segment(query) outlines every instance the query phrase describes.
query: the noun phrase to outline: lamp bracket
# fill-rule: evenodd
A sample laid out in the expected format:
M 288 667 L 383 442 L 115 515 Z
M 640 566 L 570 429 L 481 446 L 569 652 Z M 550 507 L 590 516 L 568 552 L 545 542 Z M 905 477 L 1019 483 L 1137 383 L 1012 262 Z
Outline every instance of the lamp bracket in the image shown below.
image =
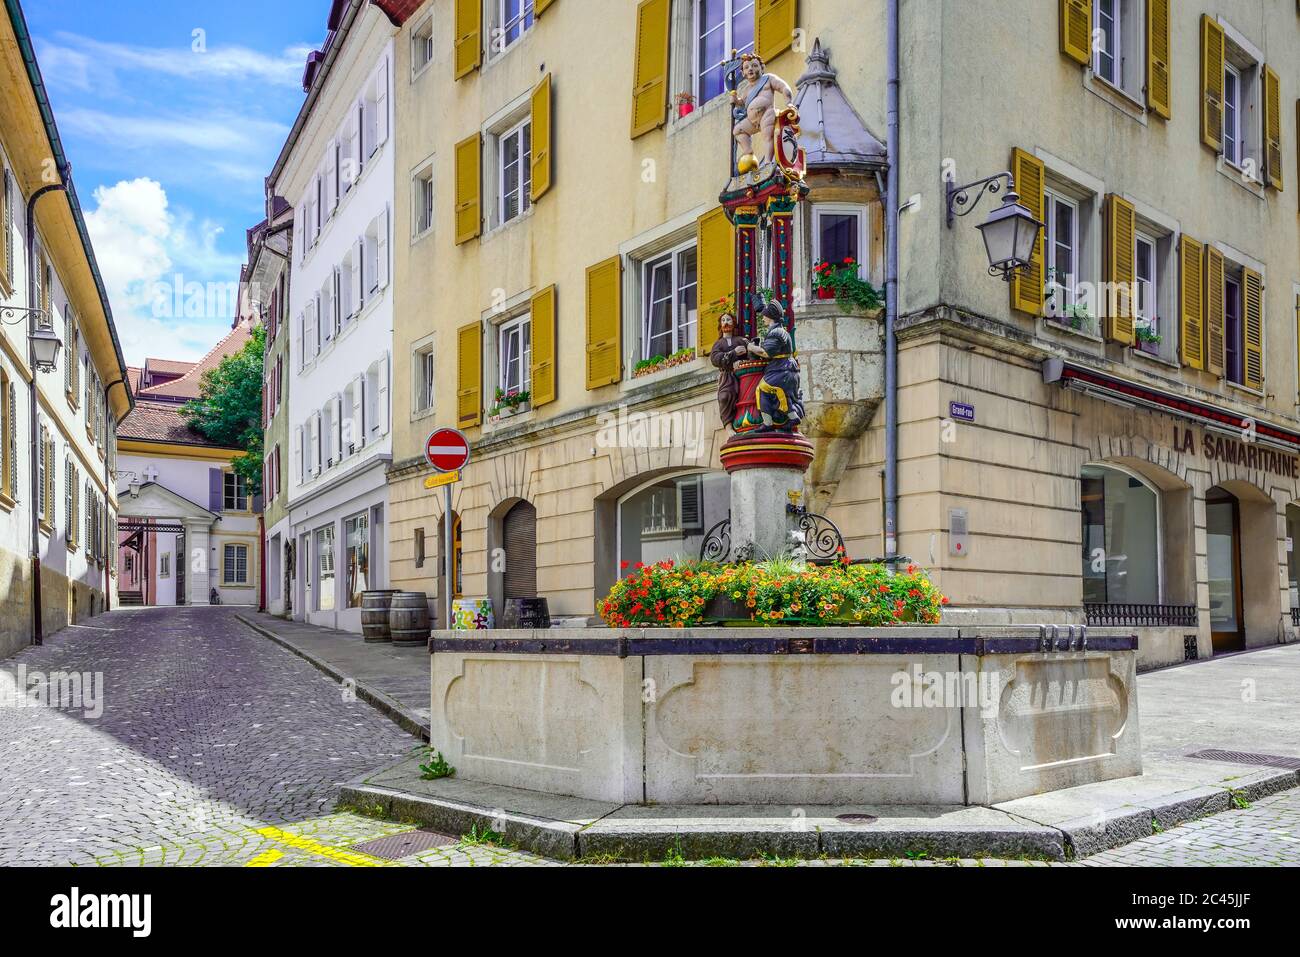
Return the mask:
M 952 229 L 956 217 L 965 216 L 976 209 L 984 196 L 989 194 L 996 195 L 1005 188 L 1008 194 L 1015 194 L 1015 182 L 1011 171 L 1003 171 L 959 187 L 950 179 L 946 179 L 946 192 L 947 226 Z
M 15 325 L 26 321 L 30 318 L 35 319 L 37 326 L 42 327 L 51 324 L 49 313 L 45 310 L 38 307 L 25 307 L 6 305 L 0 307 L 0 322 L 6 325 Z

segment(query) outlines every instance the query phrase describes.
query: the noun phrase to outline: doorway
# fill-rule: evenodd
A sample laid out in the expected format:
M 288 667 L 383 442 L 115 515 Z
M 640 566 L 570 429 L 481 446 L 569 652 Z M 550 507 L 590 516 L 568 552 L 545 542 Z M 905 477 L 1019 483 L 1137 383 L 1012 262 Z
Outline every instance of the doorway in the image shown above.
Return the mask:
M 1238 498 L 1219 486 L 1206 493 L 1207 552 L 1212 643 L 1214 654 L 1243 650 L 1245 646 L 1245 629 L 1242 587 L 1241 538 L 1241 510 Z

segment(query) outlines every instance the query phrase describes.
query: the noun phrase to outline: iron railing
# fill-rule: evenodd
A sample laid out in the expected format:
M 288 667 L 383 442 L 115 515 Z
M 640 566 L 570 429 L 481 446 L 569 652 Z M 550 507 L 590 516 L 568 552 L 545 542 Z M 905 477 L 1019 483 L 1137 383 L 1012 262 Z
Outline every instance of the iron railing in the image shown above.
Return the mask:
M 1292 625 L 1296 627 L 1300 627 L 1300 608 L 1292 608 L 1290 611 Z
M 1196 605 L 1143 604 L 1137 603 L 1085 603 L 1087 624 L 1091 626 L 1175 626 L 1196 627 L 1198 622 Z

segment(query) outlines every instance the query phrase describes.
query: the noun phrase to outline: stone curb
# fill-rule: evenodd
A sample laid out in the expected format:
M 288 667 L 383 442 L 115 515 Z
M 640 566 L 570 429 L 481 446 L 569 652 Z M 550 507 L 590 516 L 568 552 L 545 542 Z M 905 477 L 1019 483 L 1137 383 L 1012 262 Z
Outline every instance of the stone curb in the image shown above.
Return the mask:
M 337 668 L 328 661 L 301 648 L 281 636 L 237 613 L 234 617 L 253 630 L 301 658 L 341 684 L 349 681 L 353 682 L 357 697 L 379 711 L 404 730 L 426 742 L 430 741 L 430 728 L 429 723 L 394 699 Z

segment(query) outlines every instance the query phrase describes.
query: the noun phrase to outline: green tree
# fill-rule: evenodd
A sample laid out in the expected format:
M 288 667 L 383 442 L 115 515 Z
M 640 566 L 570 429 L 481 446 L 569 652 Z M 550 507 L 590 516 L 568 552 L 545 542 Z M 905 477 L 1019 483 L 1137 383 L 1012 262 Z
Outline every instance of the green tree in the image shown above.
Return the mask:
M 263 450 L 263 434 L 261 420 L 263 389 L 263 357 L 265 345 L 265 330 L 258 324 L 241 350 L 222 359 L 218 366 L 205 372 L 201 381 L 199 398 L 184 405 L 182 411 L 189 425 L 211 441 L 223 447 L 244 449 L 245 453 L 232 459 L 232 468 L 245 479 L 253 494 L 261 493 Z

